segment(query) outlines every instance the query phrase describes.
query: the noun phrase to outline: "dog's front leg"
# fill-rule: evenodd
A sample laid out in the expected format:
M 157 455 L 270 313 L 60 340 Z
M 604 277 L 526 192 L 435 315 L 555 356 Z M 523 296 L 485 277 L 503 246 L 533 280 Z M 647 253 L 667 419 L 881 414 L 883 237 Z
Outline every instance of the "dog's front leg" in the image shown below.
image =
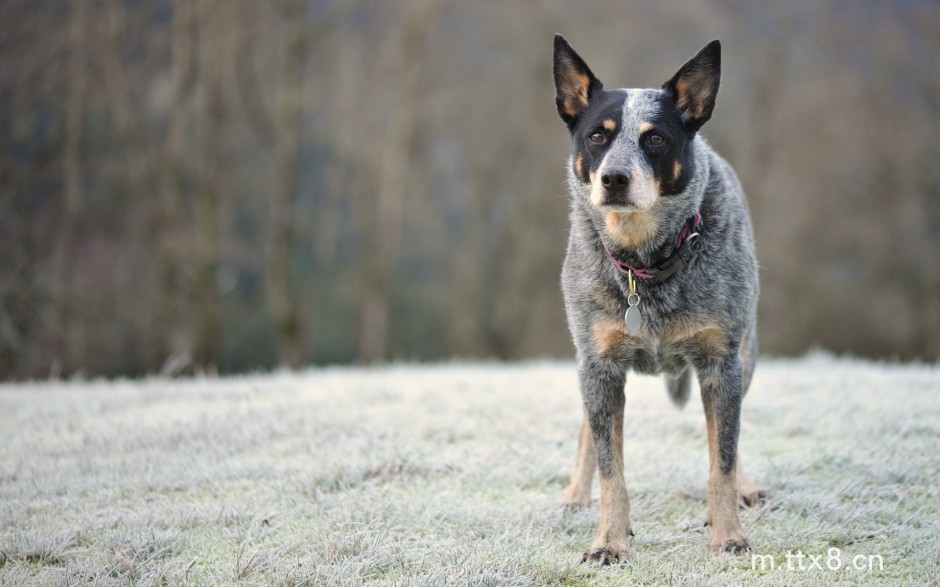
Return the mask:
M 590 428 L 600 476 L 600 522 L 597 535 L 590 549 L 583 557 L 583 561 L 597 562 L 604 565 L 622 561 L 632 557 L 629 540 L 631 534 L 630 505 L 623 474 L 623 441 L 625 368 L 605 360 L 593 361 L 585 358 L 579 369 L 579 379 L 586 415 Z
M 738 492 L 736 483 L 737 448 L 740 425 L 740 416 L 742 396 L 743 366 L 739 357 L 735 355 L 711 360 L 699 367 L 703 404 L 706 418 L 710 463 L 707 499 L 707 520 L 711 527 L 710 551 L 744 554 L 750 548 L 738 518 Z

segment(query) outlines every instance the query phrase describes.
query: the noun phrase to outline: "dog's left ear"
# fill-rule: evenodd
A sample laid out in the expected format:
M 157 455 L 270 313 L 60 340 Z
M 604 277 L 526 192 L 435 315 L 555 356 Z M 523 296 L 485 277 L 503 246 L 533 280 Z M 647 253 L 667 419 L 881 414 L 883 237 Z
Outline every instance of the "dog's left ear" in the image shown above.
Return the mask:
M 602 84 L 594 75 L 584 61 L 561 35 L 556 34 L 554 40 L 553 71 L 556 90 L 556 103 L 559 114 L 571 130 L 596 92 L 602 89 Z
M 714 40 L 705 46 L 676 73 L 674 77 L 663 85 L 663 89 L 672 97 L 681 118 L 691 132 L 695 132 L 711 117 L 719 87 L 721 62 L 721 46 L 719 40 Z

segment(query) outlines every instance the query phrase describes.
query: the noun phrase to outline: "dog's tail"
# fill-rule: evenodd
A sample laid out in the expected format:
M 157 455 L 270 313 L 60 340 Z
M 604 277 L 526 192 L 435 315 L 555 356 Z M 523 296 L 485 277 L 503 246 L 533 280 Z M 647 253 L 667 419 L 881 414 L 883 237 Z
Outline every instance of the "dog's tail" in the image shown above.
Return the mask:
M 689 399 L 691 390 L 691 378 L 692 367 L 686 367 L 682 373 L 674 377 L 666 375 L 666 382 L 668 393 L 675 406 L 681 409 L 685 406 Z

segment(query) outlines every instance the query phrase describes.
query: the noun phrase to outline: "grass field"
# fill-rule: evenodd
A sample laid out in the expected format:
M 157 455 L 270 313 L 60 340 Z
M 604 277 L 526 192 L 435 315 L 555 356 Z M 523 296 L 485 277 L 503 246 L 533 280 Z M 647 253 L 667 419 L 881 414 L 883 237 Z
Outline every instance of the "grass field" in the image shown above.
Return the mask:
M 696 397 L 681 413 L 671 406 L 659 380 L 633 376 L 628 384 L 625 459 L 634 520 L 636 559 L 618 567 L 600 569 L 579 564 L 597 524 L 597 508 L 565 516 L 558 505 L 574 461 L 581 416 L 573 363 L 396 366 L 368 369 L 342 368 L 235 378 L 0 385 L 0 585 L 62 585 L 73 584 L 420 585 L 687 585 L 936 585 L 940 579 L 940 367 L 895 366 L 813 355 L 803 359 L 763 361 L 744 407 L 740 453 L 752 479 L 774 492 L 771 505 L 741 514 L 755 554 L 768 555 L 762 565 L 751 558 L 708 555 L 704 523 L 707 453 L 704 417 Z

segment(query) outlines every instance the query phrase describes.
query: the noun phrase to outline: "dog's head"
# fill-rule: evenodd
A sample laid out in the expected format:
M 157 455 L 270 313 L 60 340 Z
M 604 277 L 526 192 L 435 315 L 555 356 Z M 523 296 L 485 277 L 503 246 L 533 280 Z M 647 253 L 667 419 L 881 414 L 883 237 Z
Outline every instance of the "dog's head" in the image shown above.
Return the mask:
M 571 131 L 573 146 L 571 163 L 578 190 L 598 211 L 608 216 L 608 226 L 626 216 L 645 215 L 663 199 L 684 192 L 694 175 L 695 159 L 691 144 L 697 132 L 712 114 L 720 78 L 720 43 L 716 40 L 708 44 L 659 89 L 628 89 L 606 90 L 584 61 L 563 37 L 556 35 L 554 45 L 554 77 L 558 112 Z

